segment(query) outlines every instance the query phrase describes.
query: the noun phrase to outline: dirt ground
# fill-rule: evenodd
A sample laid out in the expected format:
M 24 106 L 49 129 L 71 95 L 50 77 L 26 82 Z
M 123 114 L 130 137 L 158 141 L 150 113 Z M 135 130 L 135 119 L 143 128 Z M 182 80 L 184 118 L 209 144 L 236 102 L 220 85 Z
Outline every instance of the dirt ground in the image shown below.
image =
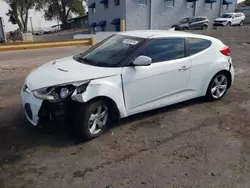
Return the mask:
M 45 131 L 32 127 L 24 118 L 19 94 L 26 75 L 36 66 L 54 59 L 81 52 L 85 49 L 79 47 L 0 53 L 0 187 L 20 187 L 24 188 L 49 187 L 114 188 L 120 187 L 177 188 L 250 188 L 250 182 L 250 42 L 250 28 L 236 28 L 229 32 L 215 31 L 208 34 L 221 38 L 225 43 L 231 47 L 236 76 L 234 84 L 225 97 L 219 102 L 207 103 L 202 99 L 197 99 L 134 116 L 126 119 L 103 135 L 95 140 L 85 143 L 81 143 L 65 130 L 60 130 L 53 132 Z

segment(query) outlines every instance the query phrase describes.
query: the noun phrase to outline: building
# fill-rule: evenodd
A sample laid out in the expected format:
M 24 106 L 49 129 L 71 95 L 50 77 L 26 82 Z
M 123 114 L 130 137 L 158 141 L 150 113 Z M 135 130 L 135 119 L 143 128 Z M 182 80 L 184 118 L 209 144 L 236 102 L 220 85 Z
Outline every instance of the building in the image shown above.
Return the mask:
M 84 16 L 80 16 L 72 18 L 68 20 L 69 28 L 72 29 L 84 28 L 88 28 L 88 15 L 82 15 Z
M 54 25 L 50 28 L 58 30 L 73 29 L 83 29 L 83 28 L 87 29 L 89 28 L 88 19 L 88 14 L 85 15 L 76 17 L 68 19 L 66 24 L 62 24 Z
M 239 8 L 237 8 L 237 12 L 239 12 L 244 13 L 246 17 L 244 21 L 244 24 L 250 24 L 250 6 L 243 6 Z
M 120 19 L 125 19 L 125 26 L 126 30 L 147 29 L 169 29 L 171 25 L 179 21 L 185 17 L 198 16 L 207 16 L 211 23 L 216 18 L 222 14 L 226 12 L 231 12 L 235 11 L 237 0 L 88 0 L 89 24 L 90 27 L 99 31 L 114 31 L 119 30 Z

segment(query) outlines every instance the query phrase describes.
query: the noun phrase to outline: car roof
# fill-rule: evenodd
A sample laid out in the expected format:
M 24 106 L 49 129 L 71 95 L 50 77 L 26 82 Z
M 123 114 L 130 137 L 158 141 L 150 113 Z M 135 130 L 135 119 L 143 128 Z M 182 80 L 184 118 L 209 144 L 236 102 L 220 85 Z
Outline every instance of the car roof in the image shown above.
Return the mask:
M 211 40 L 214 38 L 212 37 L 211 37 L 203 35 L 195 34 L 186 32 L 170 30 L 136 30 L 132 31 L 128 31 L 119 33 L 119 34 L 129 36 L 141 38 L 155 38 L 172 37 L 193 37 L 206 39 Z

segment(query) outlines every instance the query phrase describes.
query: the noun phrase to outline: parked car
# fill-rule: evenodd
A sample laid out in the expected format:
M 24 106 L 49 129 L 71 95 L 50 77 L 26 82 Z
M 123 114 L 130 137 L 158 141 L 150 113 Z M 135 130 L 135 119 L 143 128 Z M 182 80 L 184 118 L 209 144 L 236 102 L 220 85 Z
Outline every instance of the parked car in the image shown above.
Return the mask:
M 230 49 L 218 39 L 207 36 L 175 31 L 152 31 L 136 31 L 124 32 L 113 35 L 94 46 L 85 52 L 77 55 L 56 60 L 43 65 L 30 73 L 25 80 L 21 93 L 24 108 L 27 119 L 35 126 L 41 123 L 52 121 L 58 122 L 66 119 L 77 128 L 77 132 L 84 138 L 88 140 L 96 137 L 103 133 L 109 124 L 115 122 L 121 118 L 188 100 L 198 97 L 205 96 L 208 100 L 215 101 L 221 99 L 226 93 L 232 84 L 234 79 L 234 69 L 232 65 L 232 60 L 230 56 Z
M 213 26 L 236 26 L 234 25 L 242 26 L 244 22 L 245 18 L 245 15 L 242 13 L 227 13 L 225 14 L 224 14 L 220 17 L 214 20 L 214 22 Z
M 172 28 L 175 28 L 175 30 L 205 30 L 207 29 L 209 25 L 209 21 L 207 17 L 201 16 L 199 17 L 189 17 L 182 19 L 179 23 L 172 25 Z

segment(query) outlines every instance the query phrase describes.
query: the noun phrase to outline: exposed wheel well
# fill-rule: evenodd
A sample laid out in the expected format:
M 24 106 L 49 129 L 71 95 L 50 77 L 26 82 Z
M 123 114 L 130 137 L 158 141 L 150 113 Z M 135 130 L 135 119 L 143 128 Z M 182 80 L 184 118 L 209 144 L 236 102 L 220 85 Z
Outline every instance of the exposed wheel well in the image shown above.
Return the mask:
M 96 97 L 87 102 L 88 103 L 90 103 L 94 101 L 101 100 L 105 101 L 107 102 L 109 106 L 112 111 L 111 113 L 112 113 L 111 119 L 111 123 L 115 123 L 119 121 L 120 119 L 120 113 L 118 108 L 115 102 L 115 101 L 108 97 L 104 96 L 100 96 Z

